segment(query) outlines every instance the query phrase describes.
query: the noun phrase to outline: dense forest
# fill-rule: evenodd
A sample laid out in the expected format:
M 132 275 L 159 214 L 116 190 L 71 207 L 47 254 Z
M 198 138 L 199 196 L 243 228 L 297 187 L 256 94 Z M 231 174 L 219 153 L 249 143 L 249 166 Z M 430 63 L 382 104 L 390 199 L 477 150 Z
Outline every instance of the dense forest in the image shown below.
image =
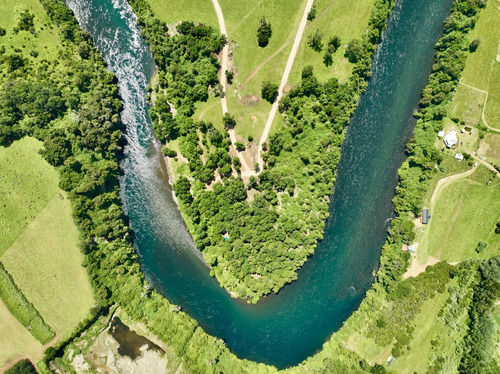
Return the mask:
M 195 121 L 192 117 L 197 102 L 206 101 L 209 94 L 221 94 L 217 78 L 219 66 L 216 57 L 227 40 L 209 27 L 181 21 L 172 31 L 155 17 L 146 1 L 130 0 L 131 5 L 138 16 L 138 21 L 149 44 L 159 70 L 159 84 L 152 87 L 154 102 L 151 112 L 157 137 L 166 142 L 165 155 L 176 157 L 168 145 L 170 141 L 178 140 L 182 154 L 188 161 L 188 172 L 178 176 L 174 189 L 190 233 L 221 285 L 234 295 L 255 302 L 268 293 L 277 291 L 287 283 L 296 279 L 296 272 L 312 254 L 322 235 L 334 182 L 345 128 L 370 75 L 371 60 L 385 26 L 385 21 L 393 5 L 394 1 L 377 1 L 370 20 L 368 29 L 362 40 L 345 41 L 356 46 L 355 66 L 351 78 L 341 85 L 335 77 L 323 83 L 317 80 L 311 66 L 304 67 L 301 84 L 282 99 L 279 109 L 286 119 L 277 133 L 271 136 L 263 154 L 264 170 L 245 184 L 239 174 L 239 159 L 229 155 L 230 140 L 227 131 L 220 132 L 215 124 Z M 235 119 L 229 114 L 222 119 L 225 130 L 235 126 Z M 275 98 L 274 89 L 262 91 L 270 102 Z M 176 115 L 172 114 L 171 106 L 175 107 Z

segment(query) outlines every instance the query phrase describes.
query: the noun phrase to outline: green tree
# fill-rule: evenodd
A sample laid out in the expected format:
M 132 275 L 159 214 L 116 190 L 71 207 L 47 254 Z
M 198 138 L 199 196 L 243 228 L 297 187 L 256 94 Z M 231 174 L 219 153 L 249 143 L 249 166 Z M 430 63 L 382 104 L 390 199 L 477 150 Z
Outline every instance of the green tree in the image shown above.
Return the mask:
M 262 86 L 261 93 L 262 98 L 270 103 L 274 102 L 278 96 L 278 85 L 274 83 L 272 83 L 268 81 L 264 81 Z
M 366 52 L 363 44 L 362 41 L 355 39 L 350 42 L 346 50 L 345 55 L 351 63 L 355 63 L 359 61 L 364 55 Z
M 310 34 L 308 38 L 308 44 L 313 50 L 317 52 L 321 52 L 323 48 L 322 37 L 323 39 L 323 33 L 319 31 L 319 29 L 318 28 L 314 34 Z
M 265 17 L 262 17 L 260 21 L 259 22 L 257 30 L 257 35 L 258 45 L 261 47 L 266 47 L 272 34 L 272 30 L 270 22 L 267 21 Z

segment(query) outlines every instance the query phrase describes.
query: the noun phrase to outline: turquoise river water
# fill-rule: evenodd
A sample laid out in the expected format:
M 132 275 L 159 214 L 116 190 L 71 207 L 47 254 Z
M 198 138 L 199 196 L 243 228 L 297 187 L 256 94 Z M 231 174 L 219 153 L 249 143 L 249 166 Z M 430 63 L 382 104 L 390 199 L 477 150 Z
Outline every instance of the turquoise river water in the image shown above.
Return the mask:
M 267 363 L 281 368 L 296 364 L 317 351 L 333 332 L 337 330 L 359 305 L 374 279 L 373 272 L 378 268 L 380 252 L 393 209 L 391 201 L 397 181 L 397 170 L 404 158 L 403 150 L 414 129 L 413 112 L 429 75 L 434 53 L 433 47 L 440 36 L 443 22 L 449 11 L 452 0 L 398 0 L 388 22 L 388 26 L 373 62 L 373 74 L 366 92 L 361 98 L 348 130 L 324 236 L 315 253 L 298 273 L 298 280 L 287 286 L 280 292 L 252 305 L 232 299 L 209 273 L 184 226 L 172 196 L 157 142 L 152 132 L 145 90 L 154 70 L 154 62 L 136 24 L 136 18 L 126 0 L 66 0 L 82 26 L 89 31 L 112 72 L 116 74 L 124 108 L 122 115 L 128 141 L 122 162 L 121 195 L 135 235 L 135 244 L 141 259 L 144 272 L 156 289 L 198 321 L 205 331 L 224 340 L 232 351 L 240 357 Z

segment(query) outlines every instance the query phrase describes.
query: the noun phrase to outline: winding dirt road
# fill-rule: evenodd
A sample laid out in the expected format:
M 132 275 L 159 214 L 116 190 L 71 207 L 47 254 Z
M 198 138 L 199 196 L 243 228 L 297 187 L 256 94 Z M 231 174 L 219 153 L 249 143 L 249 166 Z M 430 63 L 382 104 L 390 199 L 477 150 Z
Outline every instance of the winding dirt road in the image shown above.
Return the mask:
M 228 111 L 226 95 L 227 89 L 227 85 L 226 72 L 228 68 L 229 50 L 229 45 L 228 43 L 223 47 L 221 59 L 221 68 L 219 72 L 219 80 L 223 88 L 223 92 L 221 95 L 221 102 L 223 115 L 227 113 Z M 250 176 L 256 174 L 249 167 L 243 155 L 236 149 L 235 144 L 237 140 L 235 135 L 234 128 L 227 131 L 229 133 L 232 145 L 241 162 L 241 172 L 242 176 Z M 217 15 L 220 31 L 222 35 L 228 36 L 221 8 L 217 0 L 212 0 L 213 5 Z

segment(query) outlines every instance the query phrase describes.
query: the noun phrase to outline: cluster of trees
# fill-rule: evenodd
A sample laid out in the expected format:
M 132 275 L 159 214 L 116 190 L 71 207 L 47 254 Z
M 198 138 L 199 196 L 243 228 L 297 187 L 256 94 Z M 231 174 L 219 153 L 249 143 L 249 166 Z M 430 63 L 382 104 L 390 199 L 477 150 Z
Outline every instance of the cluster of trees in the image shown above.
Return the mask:
M 262 98 L 272 104 L 277 99 L 278 95 L 278 85 L 269 81 L 264 81 L 262 85 L 261 94 Z

